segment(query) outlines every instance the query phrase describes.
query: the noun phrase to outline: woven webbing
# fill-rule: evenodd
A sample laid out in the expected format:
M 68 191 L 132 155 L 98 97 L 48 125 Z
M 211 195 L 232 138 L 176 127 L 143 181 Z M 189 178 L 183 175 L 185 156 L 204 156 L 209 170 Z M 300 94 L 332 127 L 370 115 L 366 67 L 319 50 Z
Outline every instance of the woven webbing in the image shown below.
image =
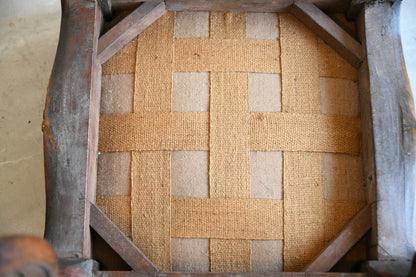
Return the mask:
M 210 169 L 209 173 L 210 183 L 210 197 L 218 198 L 250 198 L 250 188 L 249 141 L 249 114 L 248 91 L 248 73 L 215 73 L 211 72 L 210 125 Z
M 189 72 L 194 71 L 239 72 L 251 72 L 280 73 L 280 49 L 278 41 L 240 40 L 232 39 L 228 40 L 218 39 L 176 39 L 174 43 L 174 71 L 182 71 Z M 247 57 L 253 57 L 248 60 Z
M 322 154 L 318 153 L 292 152 L 284 152 L 283 160 L 284 162 L 284 259 L 284 271 L 299 271 L 321 251 L 323 246 L 324 218 L 324 207 L 322 165 Z
M 282 70 L 282 111 L 290 113 L 320 113 L 319 78 L 317 41 L 316 35 L 305 26 L 301 24 L 292 16 L 288 14 L 282 14 L 280 17 L 280 38 L 282 50 L 281 60 Z
M 246 13 L 234 13 L 214 12 L 210 12 L 210 39 L 246 39 L 246 28 L 241 27 L 246 25 Z
M 145 150 L 208 150 L 209 113 L 189 113 L 173 112 L 171 113 L 140 113 L 128 114 L 106 115 L 101 116 L 100 129 L 100 137 L 99 148 L 101 152 L 116 151 Z
M 241 199 L 199 198 L 172 197 L 172 236 L 180 238 L 210 238 L 233 239 L 259 239 L 264 240 L 283 239 L 283 209 L 281 200 L 253 199 Z
M 171 235 L 170 230 L 170 215 L 171 211 L 170 200 L 170 152 L 161 151 L 155 152 L 133 152 L 132 159 L 132 197 L 131 201 L 132 219 L 132 235 L 133 241 L 153 263 L 163 270 L 167 271 L 171 270 L 170 247 L 170 239 Z
M 132 231 L 133 241 L 156 266 L 165 271 L 171 271 L 170 232 L 170 214 L 171 210 L 170 201 L 171 192 L 170 183 L 170 169 L 171 153 L 164 151 L 146 151 L 144 152 L 133 152 L 131 168 L 132 176 L 132 201 L 131 205 L 132 215 Z M 174 28 L 174 13 L 168 12 L 138 37 L 137 44 L 138 49 L 136 63 L 134 98 L 134 112 L 167 112 L 171 111 L 172 63 L 173 59 L 172 52 Z M 143 131 L 140 129 L 130 130 L 134 133 Z M 146 140 L 151 141 L 152 137 L 147 137 Z M 148 122 L 151 127 L 153 123 Z
M 135 73 L 136 62 L 137 40 L 134 40 L 129 43 L 115 55 L 104 64 L 102 68 L 102 74 L 112 74 L 131 73 Z
M 108 216 L 110 220 L 114 222 L 117 226 L 126 236 L 131 237 L 132 233 L 131 216 L 131 211 L 130 204 L 131 200 L 130 196 L 98 196 L 96 200 L 97 206 Z
M 276 151 L 280 150 L 287 151 L 335 152 L 344 153 L 358 154 L 360 150 L 359 138 L 360 134 L 360 120 L 355 118 L 334 116 L 297 114 L 279 113 L 252 113 L 250 117 L 251 120 L 250 143 L 251 150 L 264 151 Z
M 322 154 L 318 153 L 292 152 L 283 152 L 284 172 L 283 188 L 284 202 L 284 271 L 299 271 L 319 253 L 323 247 L 324 215 L 324 208 Z M 309 126 L 302 124 L 286 129 L 295 132 L 299 129 L 312 131 L 309 135 L 318 130 L 348 130 L 356 129 L 355 137 L 350 131 L 347 140 L 336 131 L 322 140 L 315 141 L 315 147 L 320 148 L 324 145 L 340 145 L 347 141 L 355 141 L 355 146 L 347 150 L 357 153 L 359 149 L 358 143 L 359 125 L 349 126 L 349 120 L 341 121 L 329 121 L 317 123 L 320 115 L 319 77 L 317 39 L 315 34 L 305 26 L 299 23 L 292 15 L 286 14 L 280 16 L 280 24 L 282 55 L 281 59 L 282 67 L 282 108 L 284 112 L 316 115 L 297 115 L 300 121 L 306 118 L 317 118 L 316 124 Z M 303 136 L 298 134 L 295 140 L 303 140 Z M 314 147 L 302 151 L 311 151 Z M 293 143 L 286 138 L 286 143 Z
M 233 198 L 241 200 L 250 198 L 249 132 L 249 106 L 248 73 L 224 72 L 210 72 L 210 157 L 209 174 L 210 198 Z M 250 272 L 251 266 L 251 242 L 244 240 L 238 240 L 239 236 L 234 236 L 227 240 L 219 240 L 215 237 L 210 239 L 210 249 L 211 271 L 229 272 L 245 270 Z M 241 14 L 221 13 L 215 14 L 211 13 L 210 41 L 214 41 L 215 37 L 225 38 L 224 42 L 230 42 L 236 38 L 234 47 L 241 46 L 248 42 L 245 38 L 245 17 L 241 20 Z M 243 71 L 256 71 L 262 68 L 270 68 L 264 63 L 270 60 L 266 57 L 256 56 L 255 60 L 260 61 L 259 67 L 246 67 L 249 60 L 237 55 L 241 54 L 233 52 L 216 60 L 227 67 L 220 68 L 216 67 L 210 70 Z M 267 49 L 271 52 L 263 52 L 252 45 L 246 44 L 241 52 L 245 50 L 278 56 L 277 45 L 274 45 L 277 49 Z M 223 63 L 226 56 L 233 58 Z M 226 68 L 237 64 L 238 68 Z M 239 65 L 236 61 L 244 62 Z
M 232 240 L 210 239 L 210 254 L 211 268 L 210 268 L 212 272 L 247 272 L 251 271 L 251 264 L 250 260 L 251 252 L 251 242 L 248 240 Z
M 321 77 L 339 78 L 353 80 L 355 81 L 358 80 L 358 74 L 356 69 L 344 59 L 328 45 L 324 43 L 321 39 L 318 39 L 319 61 L 319 72 Z
M 325 184 L 341 184 L 336 179 L 348 174 L 338 174 L 344 167 L 328 168 L 323 157 L 325 152 L 359 155 L 360 120 L 353 114 L 326 112 L 321 108 L 320 77 L 334 78 L 334 84 L 341 78 L 355 81 L 357 72 L 346 64 L 339 56 L 292 16 L 287 14 L 279 15 L 280 38 L 276 40 L 247 39 L 247 19 L 245 13 L 220 13 L 200 14 L 199 26 L 209 26 L 209 39 L 206 34 L 196 38 L 191 35 L 174 37 L 175 14 L 168 12 L 118 54 L 106 63 L 103 70 L 105 74 L 135 72 L 133 114 L 101 115 L 99 148 L 101 152 L 131 151 L 131 197 L 104 196 L 97 199 L 97 203 L 107 214 L 160 269 L 167 271 L 172 270 L 171 239 L 176 240 L 177 248 L 201 245 L 197 250 L 204 261 L 199 264 L 215 272 L 261 271 L 261 256 L 256 251 L 270 257 L 268 268 L 281 269 L 283 263 L 285 271 L 298 271 L 320 252 L 325 243 L 336 235 L 364 204 L 349 196 L 360 192 L 351 193 L 340 199 L 341 188 L 325 187 L 327 194 L 338 198 L 324 200 L 324 171 L 333 179 Z M 284 151 L 268 170 L 282 170 L 283 174 L 264 185 L 264 194 L 253 193 L 250 182 L 250 151 Z M 278 109 L 257 109 L 248 94 L 256 94 L 248 85 L 249 73 L 260 74 L 269 73 L 280 74 L 281 85 L 270 94 L 280 98 Z M 206 198 L 181 197 L 190 196 L 187 181 L 180 185 L 186 193 L 171 195 L 172 171 L 177 175 L 188 168 L 206 170 L 203 175 L 209 178 L 203 189 L 206 194 L 193 196 Z M 187 166 L 171 167 L 171 157 L 188 156 L 172 151 L 209 150 L 208 155 L 199 155 L 206 166 L 188 167 L 193 160 L 182 160 Z M 207 89 L 203 93 L 207 95 L 209 75 L 209 107 L 198 88 L 187 76 L 181 79 L 182 85 L 173 89 L 182 90 L 172 94 L 174 74 L 204 74 L 203 82 Z M 185 112 L 175 101 L 192 101 L 187 98 L 206 103 L 203 108 L 198 102 L 189 109 L 196 112 Z M 275 185 L 279 191 L 282 184 L 282 200 L 272 200 L 266 189 Z M 271 256 L 264 249 L 269 242 L 274 248 Z M 332 87 L 325 86 L 327 95 L 334 96 Z M 179 255 L 173 263 L 181 264 L 185 256 Z M 330 109 L 337 111 L 342 99 Z M 180 100 L 175 94 L 191 95 Z M 262 89 L 260 82 L 255 85 L 257 90 Z
M 342 231 L 346 224 L 365 206 L 364 202 L 337 201 L 336 201 L 325 201 L 325 216 L 324 214 L 325 222 L 325 227 L 324 238 L 325 242 L 328 242 L 335 238 L 338 233 Z
M 316 115 L 305 115 L 282 113 L 250 113 L 250 126 L 249 149 L 253 151 L 299 151 L 332 152 L 355 154 L 359 153 L 360 119 L 340 116 Z M 209 123 L 209 113 L 187 113 L 173 112 L 171 113 L 148 113 L 105 115 L 101 116 L 99 148 L 101 152 L 141 150 L 209 150 L 208 136 L 209 128 L 217 128 L 213 123 Z M 229 112 L 228 119 L 220 124 L 228 124 L 241 115 Z M 229 136 L 225 138 L 233 141 L 243 139 Z M 242 126 L 247 126 L 245 121 Z M 211 103 L 211 109 L 215 109 Z
M 172 70 L 173 54 L 174 14 L 175 13 L 169 12 L 150 26 L 147 30 L 140 35 L 137 40 L 137 59 L 135 75 L 134 108 L 134 112 L 166 112 L 171 111 Z

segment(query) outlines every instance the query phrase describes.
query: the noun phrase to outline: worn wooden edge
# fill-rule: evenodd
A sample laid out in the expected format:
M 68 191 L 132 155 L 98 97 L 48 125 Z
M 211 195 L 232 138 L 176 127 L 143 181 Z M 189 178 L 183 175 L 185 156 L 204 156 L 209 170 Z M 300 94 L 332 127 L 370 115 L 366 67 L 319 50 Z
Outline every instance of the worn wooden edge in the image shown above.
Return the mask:
M 369 203 L 376 203 L 373 213 L 370 255 L 372 259 L 387 260 L 411 260 L 415 250 L 415 233 L 413 228 L 415 220 L 415 187 L 416 153 L 416 124 L 414 102 L 407 75 L 402 50 L 399 28 L 399 19 L 400 1 L 395 4 L 385 3 L 366 5 L 357 19 L 358 27 L 358 33 L 362 41 L 365 58 L 359 70 L 359 84 L 362 120 L 363 156 L 364 173 Z
M 99 266 L 97 262 L 91 259 L 69 258 L 62 258 L 58 260 L 59 268 L 59 276 L 64 277 L 91 277 L 95 276 L 95 275 L 98 270 Z M 27 276 L 32 276 L 31 274 Z
M 361 44 L 357 41 L 326 14 L 313 4 L 307 3 L 295 3 L 290 12 L 309 28 L 316 33 L 318 37 L 319 37 L 329 45 L 354 67 L 358 68 L 362 61 Z
M 127 238 L 121 230 L 94 204 L 91 204 L 91 214 L 90 225 L 113 249 L 133 270 L 139 273 L 146 273 L 157 272 L 158 270 L 156 266 L 135 246 L 131 240 Z
M 360 211 L 348 224 L 334 240 L 303 270 L 306 272 L 325 272 L 330 270 L 352 247 L 370 230 L 371 226 L 371 205 L 368 205 Z
M 97 2 L 103 15 L 106 19 L 111 19 L 112 17 L 113 12 L 112 9 L 112 1 L 110 0 L 97 0 Z
M 99 96 L 100 92 L 97 84 L 100 70 L 95 61 L 101 18 L 101 13 L 95 1 L 62 0 L 62 16 L 59 42 L 48 88 L 42 125 L 44 146 L 45 180 L 47 197 L 46 208 L 45 238 L 51 243 L 57 253 L 58 257 L 80 257 L 89 258 L 91 254 L 91 248 L 89 236 L 89 207 L 87 199 L 93 197 L 95 193 L 96 157 L 98 130 L 98 115 L 90 115 L 99 105 Z
M 18 272 L 20 276 L 40 276 L 44 274 L 48 276 L 58 276 L 58 259 L 51 245 L 46 241 L 34 236 L 22 235 L 15 235 L 11 236 L 4 236 L 0 237 L 0 276 L 14 276 Z
M 314 272 L 310 273 L 302 272 L 292 272 L 258 273 L 253 272 L 249 273 L 196 273 L 174 272 L 167 273 L 163 272 L 157 273 L 140 274 L 140 273 L 117 271 L 99 271 L 96 276 L 99 277 L 158 277 L 219 277 L 262 277 L 260 276 L 269 277 L 366 277 L 369 275 L 365 273 L 342 273 Z
M 370 276 L 410 276 L 409 274 L 411 271 L 412 265 L 412 261 L 368 261 L 363 264 L 362 269 L 369 273 Z
M 158 19 L 165 13 L 165 6 L 164 2 L 145 2 L 137 8 L 113 27 L 100 38 L 98 44 L 98 62 L 103 63 L 113 56 L 115 54 Z
M 234 11 L 257 12 L 288 12 L 294 4 L 300 2 L 309 3 L 313 3 L 328 12 L 344 12 L 348 9 L 349 0 L 277 0 L 273 1 L 265 0 L 231 0 L 227 1 L 219 0 L 165 0 L 167 9 L 173 11 Z

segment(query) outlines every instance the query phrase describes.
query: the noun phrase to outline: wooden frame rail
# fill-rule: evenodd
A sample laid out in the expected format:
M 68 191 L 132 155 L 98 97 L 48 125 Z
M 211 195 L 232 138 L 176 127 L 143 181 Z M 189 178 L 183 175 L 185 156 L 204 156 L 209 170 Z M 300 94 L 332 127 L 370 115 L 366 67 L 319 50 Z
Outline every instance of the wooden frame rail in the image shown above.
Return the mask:
M 78 267 L 86 268 L 84 276 L 149 276 L 256 276 L 256 274 L 172 273 L 161 273 L 95 205 L 100 94 L 101 88 L 101 65 L 131 40 L 148 27 L 164 13 L 165 9 L 177 11 L 192 10 L 291 12 L 338 52 L 344 58 L 359 70 L 359 82 L 361 109 L 363 159 L 368 206 L 358 214 L 333 242 L 305 269 L 306 273 L 270 273 L 262 276 L 363 276 L 362 273 L 313 273 L 309 271 L 327 271 L 371 228 L 371 259 L 376 260 L 389 260 L 410 261 L 415 251 L 414 217 L 415 183 L 415 137 L 416 119 L 413 99 L 408 81 L 401 48 L 398 24 L 400 1 L 340 0 L 181 0 L 151 1 L 140 4 L 135 0 L 62 0 L 62 18 L 60 38 L 47 96 L 43 121 L 47 207 L 45 238 L 51 243 L 60 259 L 61 266 L 69 271 Z M 97 272 L 91 257 L 90 225 L 136 272 Z M 352 37 L 327 15 L 327 11 L 348 13 L 355 17 L 358 28 L 358 40 Z M 104 14 L 107 21 L 123 10 L 132 12 L 100 37 Z

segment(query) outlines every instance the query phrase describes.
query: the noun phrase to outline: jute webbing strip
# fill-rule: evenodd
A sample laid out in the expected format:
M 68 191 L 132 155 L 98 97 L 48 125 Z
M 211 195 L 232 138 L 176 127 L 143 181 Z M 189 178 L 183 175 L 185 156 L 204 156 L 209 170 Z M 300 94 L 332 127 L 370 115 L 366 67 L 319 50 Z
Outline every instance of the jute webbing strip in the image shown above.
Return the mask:
M 99 208 L 107 215 L 110 220 L 114 222 L 117 226 L 126 236 L 130 237 L 132 236 L 131 213 L 131 205 L 130 207 L 131 197 L 129 196 L 98 196 L 96 199 L 96 203 Z
M 281 61 L 282 71 L 281 75 L 282 79 L 282 111 L 290 113 L 320 113 L 319 75 L 318 60 L 317 38 L 315 34 L 291 15 L 289 14 L 280 14 L 280 39 L 282 50 Z
M 99 148 L 101 152 L 112 151 L 125 151 L 122 149 L 141 150 L 208 150 L 209 140 L 208 134 L 209 130 L 209 114 L 196 112 L 192 113 L 173 112 L 171 113 L 140 113 L 130 114 L 102 115 L 100 121 L 100 133 Z
M 253 151 L 299 151 L 322 152 L 334 152 L 355 154 L 359 153 L 360 120 L 356 118 L 324 115 L 304 115 L 281 113 L 250 113 L 250 142 L 249 149 Z M 100 121 L 100 135 L 99 148 L 101 152 L 143 150 L 209 150 L 209 130 L 210 126 L 208 113 L 189 113 L 174 112 L 170 113 L 150 113 L 102 115 Z M 248 123 L 242 122 L 239 114 L 230 114 L 225 121 L 230 125 L 240 127 L 232 132 L 235 133 Z M 234 143 L 235 139 L 241 140 L 246 138 L 233 137 L 225 133 L 226 139 Z M 233 124 L 235 118 L 239 118 L 241 125 Z M 218 126 L 211 122 L 211 128 L 218 128 Z M 223 139 L 213 137 L 211 132 L 212 139 Z M 211 105 L 212 109 L 216 107 Z M 227 147 L 223 145 L 218 147 Z
M 132 235 L 133 241 L 154 264 L 161 269 L 167 271 L 171 271 L 170 242 L 171 234 L 170 230 L 171 214 L 170 195 L 171 197 L 170 182 L 170 152 L 162 151 L 156 151 L 152 152 L 132 152 L 132 200 L 131 204 L 132 214 Z
M 284 170 L 284 271 L 299 271 L 309 262 L 322 250 L 324 243 L 324 206 L 323 189 L 322 154 L 318 153 L 292 152 L 283 152 Z
M 139 36 L 137 40 L 137 57 L 135 76 L 134 112 L 167 112 L 171 110 L 172 71 L 173 55 L 174 17 L 174 12 L 168 12 L 154 23 Z
M 251 113 L 250 146 L 250 150 L 261 151 L 277 151 L 281 150 L 286 151 L 330 152 L 334 152 L 358 154 L 360 150 L 359 135 L 360 137 L 360 120 L 355 118 L 336 116 L 305 114 L 269 113 Z
M 210 12 L 210 39 L 246 39 L 246 13 L 228 12 Z
M 211 72 L 210 79 L 210 168 L 209 172 L 210 198 L 250 198 L 250 184 L 249 143 L 249 122 L 248 77 L 248 73 L 223 73 Z
M 107 62 L 103 64 L 102 69 L 102 75 L 110 74 L 135 73 L 136 60 L 137 44 L 137 39 L 133 40 L 111 58 Z
M 183 238 L 209 238 L 232 239 L 249 239 L 264 240 L 283 239 L 283 209 L 281 200 L 259 199 L 206 198 L 196 198 L 172 197 L 171 201 L 172 207 L 172 237 Z
M 211 272 L 251 272 L 251 241 L 247 240 L 232 240 L 210 239 L 210 250 Z
M 324 239 L 326 242 L 330 241 L 336 237 L 356 214 L 367 204 L 364 202 L 336 201 L 325 201 L 325 214 L 324 216 L 325 220 L 325 224 Z
M 250 198 L 249 129 L 248 73 L 217 73 L 211 72 L 210 79 L 210 182 L 210 198 Z M 251 242 L 243 240 L 220 240 L 212 238 L 210 242 L 210 251 L 211 271 L 225 272 L 240 271 L 251 271 Z M 210 42 L 214 37 L 242 39 L 246 38 L 245 14 L 244 21 L 230 14 L 223 14 L 222 18 L 211 15 Z M 232 48 L 225 50 L 239 51 L 225 54 L 220 51 L 216 61 L 222 63 L 226 57 L 234 57 L 223 64 L 231 67 L 230 71 L 240 71 L 245 63 L 236 63 L 236 61 L 244 61 L 244 52 L 255 49 L 250 45 L 242 45 L 245 41 L 241 40 L 242 49 Z M 264 55 L 275 55 L 278 64 L 278 45 L 274 45 L 276 49 L 267 49 L 271 52 L 260 53 Z M 262 70 L 266 60 L 262 61 L 265 57 L 260 56 L 260 64 L 249 68 Z M 257 56 L 245 56 L 246 61 L 253 57 L 257 62 Z M 226 43 L 230 40 L 218 40 Z M 244 30 L 239 35 L 237 30 Z M 225 221 L 222 226 L 228 226 Z M 243 55 L 239 57 L 241 51 Z
M 203 72 L 208 71 L 225 72 L 229 71 L 234 72 L 251 72 L 274 73 L 280 73 L 280 47 L 278 41 L 266 40 L 238 40 L 232 39 L 228 40 L 216 39 L 174 39 L 174 71 L 187 72 Z
M 328 45 L 320 39 L 318 39 L 319 61 L 319 73 L 321 77 L 339 78 L 353 80 L 355 81 L 358 80 L 358 71 L 344 59 L 333 49 Z

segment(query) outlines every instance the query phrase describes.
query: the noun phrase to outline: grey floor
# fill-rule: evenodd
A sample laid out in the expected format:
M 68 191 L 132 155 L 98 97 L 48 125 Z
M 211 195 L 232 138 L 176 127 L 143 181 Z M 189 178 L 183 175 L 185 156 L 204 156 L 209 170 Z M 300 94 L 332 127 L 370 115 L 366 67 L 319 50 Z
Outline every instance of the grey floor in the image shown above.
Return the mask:
M 60 0 L 13 0 L 0 0 L 0 141 L 0 235 L 24 233 L 43 236 L 45 208 L 45 196 L 43 166 L 42 134 L 41 130 L 42 114 L 48 82 L 53 63 L 59 36 L 60 14 Z M 412 86 L 416 91 L 416 0 L 404 0 L 402 6 L 401 28 L 408 73 Z

